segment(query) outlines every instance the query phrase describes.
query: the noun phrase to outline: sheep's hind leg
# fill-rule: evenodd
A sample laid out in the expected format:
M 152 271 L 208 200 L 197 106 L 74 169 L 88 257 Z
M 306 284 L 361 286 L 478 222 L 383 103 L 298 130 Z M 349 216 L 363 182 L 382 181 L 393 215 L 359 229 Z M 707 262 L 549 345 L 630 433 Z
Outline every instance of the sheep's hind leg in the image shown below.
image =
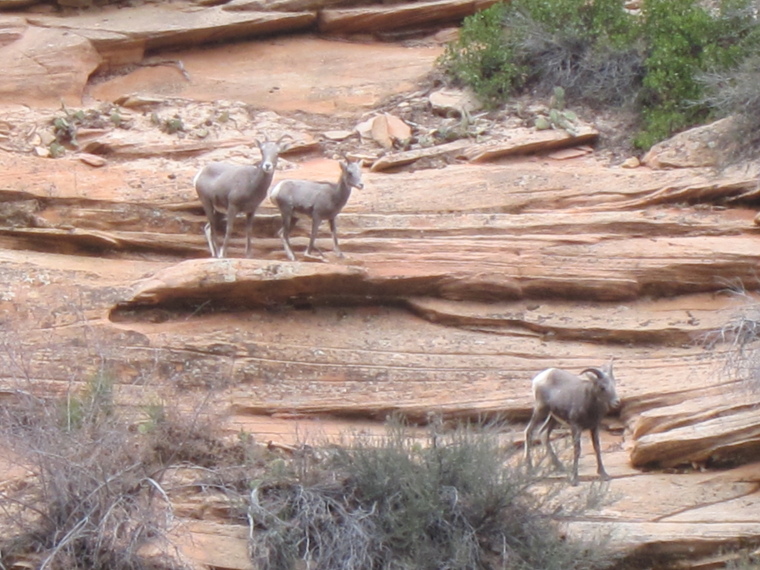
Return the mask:
M 288 210 L 282 212 L 282 226 L 278 233 L 279 237 L 280 237 L 287 256 L 290 261 L 295 261 L 296 258 L 291 246 L 289 239 L 290 232 L 295 224 L 296 219 Z
M 573 444 L 573 462 L 572 471 L 570 477 L 570 483 L 574 486 L 578 485 L 578 468 L 581 449 L 581 429 L 572 424 L 571 429 Z
M 315 246 L 315 242 L 321 220 L 320 218 L 316 216 L 312 218 L 312 226 L 310 238 L 308 246 L 305 253 L 305 257 L 321 261 L 324 261 L 324 256 L 320 250 Z
M 551 415 L 549 415 L 541 429 L 543 431 L 544 443 L 548 454 L 555 470 L 564 472 L 565 468 L 556 454 L 551 443 L 551 433 L 558 424 L 556 419 Z

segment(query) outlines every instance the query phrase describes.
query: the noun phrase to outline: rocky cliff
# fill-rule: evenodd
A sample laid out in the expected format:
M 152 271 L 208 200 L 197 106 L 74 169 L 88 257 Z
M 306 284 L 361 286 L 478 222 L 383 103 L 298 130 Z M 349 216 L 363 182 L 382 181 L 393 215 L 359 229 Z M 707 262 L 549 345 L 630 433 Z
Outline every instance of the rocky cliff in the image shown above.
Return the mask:
M 286 444 L 311 433 L 335 434 L 350 426 L 376 430 L 390 411 L 424 422 L 434 412 L 446 418 L 504 416 L 520 424 L 531 413 L 530 377 L 549 365 L 576 370 L 614 358 L 623 405 L 618 418 L 610 418 L 603 441 L 614 501 L 592 516 L 569 522 L 569 533 L 609 532 L 613 546 L 630 557 L 653 558 L 660 565 L 715 558 L 730 545 L 760 540 L 758 396 L 724 365 L 729 342 L 706 346 L 705 340 L 752 307 L 758 282 L 757 174 L 750 167 L 715 171 L 709 132 L 664 144 L 641 167 L 603 150 L 609 129 L 589 115 L 577 133 L 532 128 L 542 104 L 461 118 L 461 102 L 436 112 L 441 93 L 431 74 L 446 37 L 438 28 L 477 8 L 477 2 L 438 2 L 345 8 L 304 3 L 270 8 L 269 3 L 199 1 L 113 6 L 61 13 L 42 3 L 0 17 L 0 246 L 2 342 L 0 384 L 8 398 L 22 376 L 40 393 L 63 393 L 104 366 L 118 379 L 117 399 L 133 408 L 171 392 L 189 406 L 210 388 L 229 432 L 250 431 L 258 441 Z M 338 223 L 345 259 L 327 254 L 327 262 L 287 261 L 276 233 L 280 219 L 267 201 L 255 224 L 254 259 L 243 259 L 243 236 L 236 236 L 230 260 L 209 259 L 202 230 L 205 220 L 191 182 L 199 167 L 212 160 L 255 161 L 254 138 L 294 137 L 275 177 L 337 178 L 337 156 L 348 153 L 365 161 L 364 189 L 355 191 Z M 185 517 L 186 551 L 201 567 L 248 568 L 245 529 L 196 512 L 191 499 L 177 497 Z M 380 42 L 400 21 L 439 32 Z M 593 480 L 594 457 L 583 454 L 580 479 Z M 306 242 L 304 230 L 293 239 L 299 260 Z

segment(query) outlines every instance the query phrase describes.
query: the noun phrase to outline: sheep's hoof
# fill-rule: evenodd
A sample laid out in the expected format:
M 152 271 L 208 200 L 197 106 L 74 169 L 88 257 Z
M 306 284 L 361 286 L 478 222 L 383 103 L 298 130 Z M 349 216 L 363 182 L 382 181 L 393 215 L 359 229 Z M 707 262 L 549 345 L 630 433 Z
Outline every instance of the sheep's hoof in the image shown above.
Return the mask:
M 304 257 L 310 259 L 320 261 L 325 261 L 324 255 L 318 250 L 316 250 L 316 255 L 314 252 L 310 251 L 307 250 L 304 255 Z
M 558 462 L 552 462 L 552 466 L 554 470 L 555 471 L 559 472 L 563 472 L 563 473 L 567 471 L 565 467 L 562 463 Z

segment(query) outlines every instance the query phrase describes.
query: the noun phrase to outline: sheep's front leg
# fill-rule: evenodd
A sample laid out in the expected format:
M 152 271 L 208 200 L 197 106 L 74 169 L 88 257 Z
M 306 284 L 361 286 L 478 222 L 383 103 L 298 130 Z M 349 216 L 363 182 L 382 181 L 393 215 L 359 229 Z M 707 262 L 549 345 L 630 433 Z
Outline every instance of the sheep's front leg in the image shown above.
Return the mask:
M 534 411 L 524 433 L 524 437 L 525 441 L 524 446 L 524 459 L 529 470 L 532 469 L 531 449 L 534 432 L 539 423 L 540 410 L 535 410 Z
M 228 246 L 233 230 L 235 218 L 238 212 L 236 208 L 229 206 L 227 213 L 227 225 L 225 234 L 221 250 L 219 250 L 218 258 L 224 258 L 227 256 L 227 252 Z
M 604 467 L 602 462 L 600 445 L 599 434 L 599 427 L 591 428 L 591 434 L 592 442 L 594 450 L 596 456 L 597 466 L 597 472 L 600 478 L 605 481 L 610 480 L 610 476 L 606 471 Z
M 246 214 L 246 242 L 245 257 L 250 259 L 251 255 L 251 241 L 252 233 L 254 218 L 254 212 Z
M 329 220 L 329 224 L 331 231 L 332 235 L 334 244 L 334 251 L 338 257 L 342 258 L 345 256 L 340 249 L 338 243 L 337 231 L 336 226 L 336 221 L 334 217 Z
M 204 227 L 204 231 L 209 249 L 211 253 L 214 258 L 218 257 L 216 240 L 215 238 L 214 231 L 210 223 L 206 223 Z

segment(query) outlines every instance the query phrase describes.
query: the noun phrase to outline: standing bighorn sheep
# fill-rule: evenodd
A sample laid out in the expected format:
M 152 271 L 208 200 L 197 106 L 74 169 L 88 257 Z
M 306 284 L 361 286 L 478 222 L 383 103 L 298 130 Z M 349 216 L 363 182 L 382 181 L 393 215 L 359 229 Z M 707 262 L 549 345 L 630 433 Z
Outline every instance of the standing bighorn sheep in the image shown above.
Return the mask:
M 289 239 L 290 232 L 297 220 L 293 213 L 304 214 L 312 218 L 312 224 L 309 244 L 305 253 L 305 257 L 313 257 L 314 244 L 321 220 L 327 219 L 332 233 L 334 252 L 340 257 L 344 257 L 338 245 L 336 226 L 336 218 L 349 199 L 352 187 L 362 189 L 361 172 L 361 162 L 340 161 L 341 174 L 337 183 L 302 180 L 282 180 L 271 190 L 270 199 L 280 210 L 282 217 L 282 227 L 279 233 L 288 258 L 293 262 L 295 258 Z M 317 248 L 318 257 L 322 255 Z
M 222 258 L 226 256 L 229 240 L 233 230 L 235 217 L 239 213 L 246 213 L 246 257 L 250 257 L 251 249 L 251 237 L 254 215 L 257 209 L 266 196 L 276 168 L 279 153 L 287 149 L 288 144 L 281 144 L 288 135 L 284 135 L 277 141 L 256 142 L 262 156 L 261 160 L 253 165 L 239 165 L 217 162 L 210 163 L 201 169 L 194 178 L 193 183 L 206 215 L 209 221 L 204 230 L 212 256 Z M 227 218 L 225 235 L 220 249 L 218 242 L 218 236 L 222 230 L 224 213 Z
M 531 458 L 530 453 L 534 431 L 540 424 L 547 451 L 555 468 L 561 470 L 562 466 L 551 445 L 550 438 L 551 431 L 561 422 L 570 426 L 573 440 L 574 456 L 570 483 L 576 486 L 578 481 L 578 465 L 581 447 L 580 442 L 581 432 L 586 429 L 590 430 L 597 463 L 597 471 L 601 479 L 608 480 L 609 476 L 603 467 L 599 439 L 599 426 L 602 419 L 610 409 L 618 408 L 620 402 L 616 392 L 611 360 L 604 368 L 586 368 L 578 376 L 563 370 L 552 368 L 542 371 L 533 378 L 532 385 L 535 401 L 532 416 L 525 432 L 525 457 L 528 467 L 531 468 Z

